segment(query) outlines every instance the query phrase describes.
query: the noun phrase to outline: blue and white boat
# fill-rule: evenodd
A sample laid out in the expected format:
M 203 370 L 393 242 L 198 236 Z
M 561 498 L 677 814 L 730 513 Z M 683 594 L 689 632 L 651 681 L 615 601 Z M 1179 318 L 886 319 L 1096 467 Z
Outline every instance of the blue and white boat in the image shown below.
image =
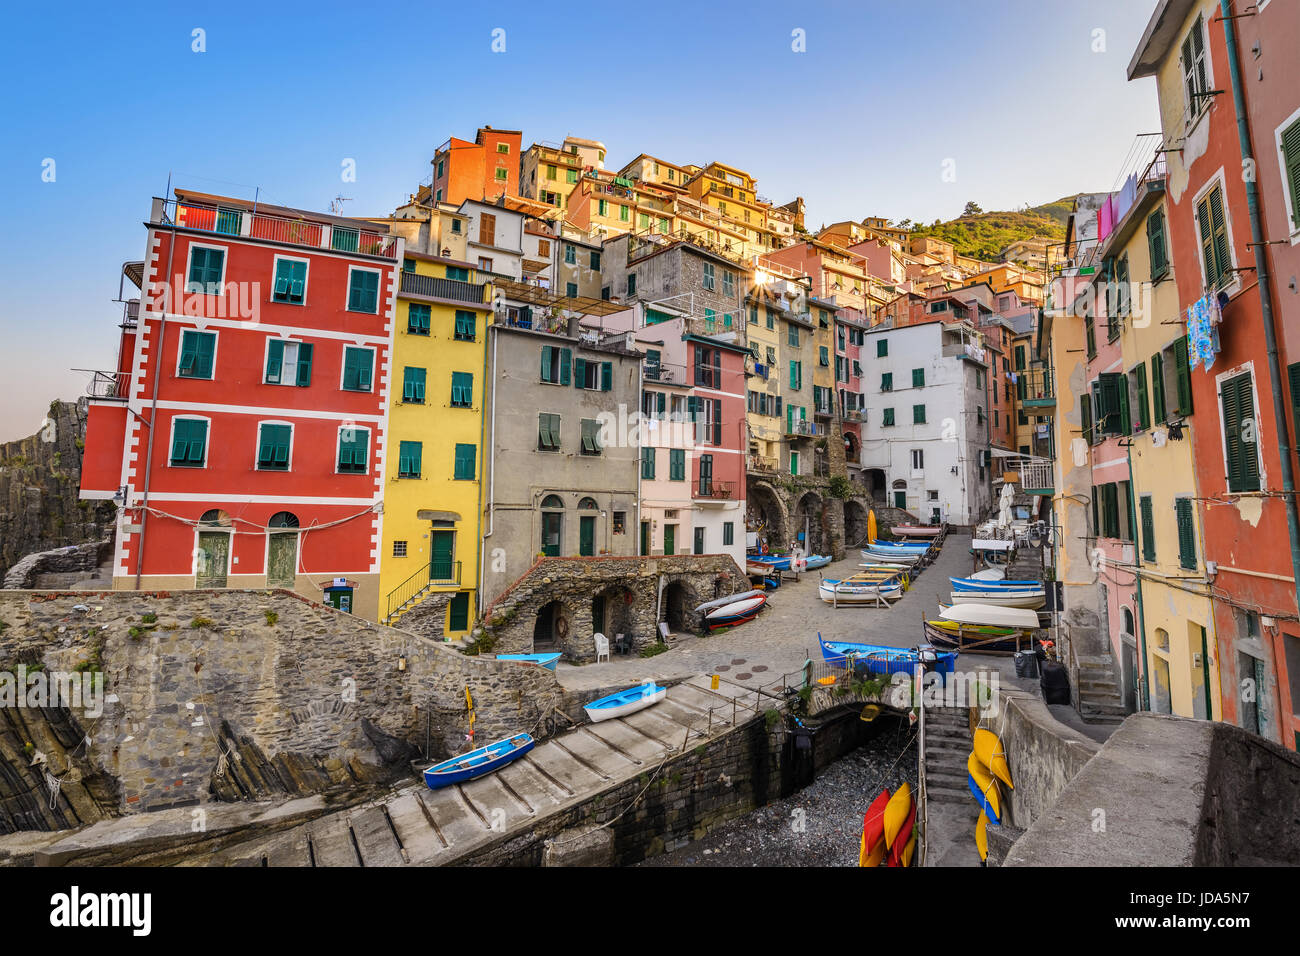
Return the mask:
M 934 546 L 928 542 L 916 543 L 894 542 L 878 540 L 868 544 L 869 548 L 880 550 L 897 550 L 921 553 L 926 553 Z
M 810 555 L 804 561 L 805 570 L 814 570 L 831 564 L 831 557 L 827 555 Z
M 916 668 L 921 661 L 921 650 L 933 651 L 936 661 L 931 670 L 943 674 L 953 673 L 958 653 L 954 651 L 939 651 L 924 644 L 922 648 L 900 648 L 862 643 L 825 641 L 819 631 L 818 638 L 825 662 L 832 667 L 840 668 L 852 665 L 855 673 L 876 675 L 899 673 L 914 675 Z
M 755 553 L 748 556 L 753 561 L 766 564 L 779 571 L 786 571 L 790 569 L 792 555 L 781 555 L 765 553 Z
M 879 605 L 882 598 L 888 601 L 897 600 L 902 596 L 903 587 L 897 576 L 886 578 L 875 576 L 865 576 L 861 578 L 852 578 L 841 580 L 823 579 L 819 585 L 819 596 L 824 602 L 835 606 L 870 605 Z
M 534 738 L 525 732 L 506 739 L 449 759 L 423 771 L 424 780 L 430 789 L 436 789 L 467 781 L 492 772 L 527 753 L 535 746 Z
M 583 707 L 587 715 L 594 722 L 621 717 L 649 707 L 666 697 L 667 688 L 658 686 L 653 681 L 648 683 L 621 691 L 593 701 Z
M 985 580 L 970 578 L 951 577 L 950 581 L 953 590 L 986 591 L 999 591 L 1003 590 L 1022 591 L 1029 591 L 1042 590 L 1044 586 L 1042 582 L 1031 580 Z
M 559 651 L 551 653 L 523 654 L 499 654 L 495 656 L 497 660 L 513 661 L 526 664 L 532 664 L 555 672 L 558 661 L 562 655 Z
M 912 565 L 919 563 L 925 555 L 896 550 L 880 551 L 869 549 L 863 549 L 860 553 L 870 563 L 901 563 Z

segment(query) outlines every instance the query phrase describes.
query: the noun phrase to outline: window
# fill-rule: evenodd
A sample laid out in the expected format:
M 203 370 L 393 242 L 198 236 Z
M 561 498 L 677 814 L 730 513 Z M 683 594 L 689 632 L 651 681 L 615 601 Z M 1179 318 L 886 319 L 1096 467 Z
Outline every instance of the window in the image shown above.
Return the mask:
M 757 307 L 751 306 L 749 309 L 749 316 L 748 321 L 750 325 L 758 325 L 758 312 Z
M 1208 193 L 1196 202 L 1196 217 L 1206 289 L 1215 290 L 1225 287 L 1233 282 L 1235 274 L 1232 269 L 1232 260 L 1223 202 L 1223 193 L 1220 185 L 1216 182 Z
M 720 357 L 722 351 L 697 345 L 695 352 L 696 357 L 694 382 L 696 386 L 718 389 L 721 385 Z
M 626 533 L 626 512 L 622 511 L 614 511 L 612 514 L 612 533 L 618 535 Z
M 819 365 L 822 367 L 829 367 L 829 356 L 828 347 L 824 346 L 819 346 Z
M 216 344 L 216 334 L 187 329 L 182 332 L 177 376 L 201 379 L 212 379 L 214 375 L 214 360 Z
M 170 461 L 171 466 L 202 467 L 206 464 L 206 444 L 208 429 L 208 421 L 199 419 L 175 418 L 173 421 L 172 442 Z
M 447 266 L 445 270 L 445 276 L 447 279 L 464 282 L 469 282 L 469 269 L 464 267 Z M 490 266 L 490 259 L 488 261 Z
M 598 421 L 583 419 L 581 423 L 582 434 L 581 439 L 581 455 L 597 455 L 601 454 L 600 435 L 600 426 Z
M 722 433 L 721 400 L 700 398 L 689 395 L 687 402 L 689 420 L 695 424 L 695 439 L 697 443 L 706 443 L 718 446 L 722 445 Z
M 310 384 L 313 348 L 310 344 L 280 339 L 271 339 L 268 343 L 266 372 L 264 380 L 266 384 L 306 387 Z
M 630 273 L 627 278 L 627 293 L 630 297 L 636 294 L 636 280 L 637 278 L 635 273 Z
M 454 324 L 454 339 L 461 341 L 474 341 L 476 337 L 476 316 L 474 312 L 465 310 L 456 310 Z
M 571 169 L 566 169 L 566 182 L 569 184 L 577 184 L 578 171 L 570 168 Z
M 547 383 L 563 385 L 569 385 L 572 356 L 571 351 L 566 348 L 554 347 L 547 345 L 541 349 L 541 359 L 540 380 Z
M 608 391 L 612 391 L 612 362 L 597 362 L 578 357 L 574 359 L 574 386 L 579 389 Z
M 508 143 L 501 142 L 497 144 L 496 149 L 498 153 L 503 154 L 509 154 L 510 150 L 510 147 Z
M 477 261 L 479 270 L 486 272 L 492 272 L 494 267 L 493 259 L 488 257 L 480 256 Z
M 913 405 L 913 424 L 922 424 L 926 423 L 926 406 L 923 404 Z M 982 410 L 980 410 L 980 416 L 982 419 Z
M 598 251 L 591 251 L 589 260 L 591 269 L 597 271 L 601 270 L 601 253 Z
M 408 542 L 404 540 L 396 540 L 393 542 L 392 555 L 394 557 L 407 557 L 407 552 Z
M 1152 497 L 1148 495 L 1142 495 L 1139 500 L 1143 559 L 1152 563 L 1156 559 Z
M 1182 569 L 1195 570 L 1197 566 L 1196 549 L 1196 542 L 1191 499 L 1187 498 L 1177 498 L 1175 503 L 1179 548 L 1179 562 Z
M 652 447 L 646 447 L 642 449 L 641 470 L 641 478 L 645 480 L 653 480 L 655 477 L 655 461 L 656 449 Z
M 1152 281 L 1159 280 L 1168 274 L 1169 265 L 1165 235 L 1165 222 L 1164 213 L 1158 209 L 1150 214 L 1147 219 L 1147 234 L 1149 250 L 1150 272 Z
M 923 449 L 911 449 L 911 467 L 913 471 L 920 471 L 924 469 L 924 458 Z
M 463 220 L 456 218 L 451 220 L 451 232 L 458 235 L 462 233 Z
M 670 449 L 670 468 L 669 479 L 673 481 L 682 481 L 686 480 L 686 462 L 684 449 Z
M 259 425 L 257 470 L 289 471 L 289 463 L 292 426 L 285 424 L 270 424 L 264 423 Z
M 398 478 L 419 478 L 422 470 L 422 443 L 417 441 L 401 441 L 399 445 L 399 465 Z
M 1209 81 L 1205 42 L 1205 29 L 1202 16 L 1198 15 L 1189 33 L 1182 43 L 1181 52 L 1181 63 L 1186 97 L 1187 119 L 1189 123 L 1199 116 L 1200 112 L 1209 105 Z
M 350 270 L 349 279 L 349 292 L 347 310 L 371 314 L 377 314 L 378 292 L 380 272 L 355 268 Z
M 607 216 L 608 205 L 607 201 L 603 199 L 597 200 L 597 212 L 599 216 Z
M 472 444 L 456 444 L 454 452 L 454 465 L 453 480 L 474 480 L 476 472 L 476 446 Z
M 789 385 L 791 389 L 797 390 L 801 390 L 802 386 L 802 379 L 801 362 L 793 361 L 789 361 Z
M 619 205 L 619 221 L 626 222 L 630 221 L 630 207 L 626 205 Z
M 650 223 L 650 218 L 648 214 L 644 213 L 640 213 L 638 216 L 638 224 L 640 229 L 649 229 Z
M 367 392 L 371 390 L 374 359 L 374 350 L 366 348 L 344 347 L 342 390 L 347 390 Z
M 345 426 L 340 429 L 338 464 L 338 473 L 361 474 L 369 473 L 368 446 L 369 430 L 352 426 Z
M 669 232 L 669 219 L 661 216 L 658 220 L 659 233 L 660 232 L 665 234 Z
M 220 295 L 224 268 L 225 249 L 191 245 L 190 250 L 190 266 L 185 291 L 189 293 Z
M 426 369 L 414 367 L 404 367 L 403 382 L 403 393 L 402 402 L 423 404 L 425 400 Z
M 1092 397 L 1091 393 L 1086 393 L 1080 397 L 1082 433 L 1084 440 L 1090 445 L 1095 444 L 1097 439 L 1093 424 L 1093 418 Z M 1027 419 L 1022 411 L 1021 416 L 1021 424 L 1027 424 Z
M 888 355 L 888 341 L 884 338 L 877 340 L 877 357 L 884 357 Z
M 1134 433 L 1147 429 L 1151 424 L 1148 413 L 1148 390 L 1145 363 L 1141 363 L 1128 374 L 1130 418 L 1131 429 Z
M 504 167 L 495 167 L 495 179 L 499 182 L 506 182 L 508 179 L 508 170 Z
M 546 165 L 546 178 L 549 180 L 556 180 L 558 171 L 556 165 Z
M 722 276 L 723 283 L 722 290 L 724 296 L 729 297 L 734 296 L 734 274 L 729 270 L 724 270 Z
M 892 373 L 882 373 L 880 390 L 883 392 L 888 392 L 892 391 Z
M 1094 319 L 1092 315 L 1088 314 L 1085 318 L 1085 327 L 1086 353 L 1089 359 L 1096 357 L 1096 343 Z
M 296 304 L 302 304 L 304 300 L 307 271 L 307 262 L 303 260 L 295 260 L 276 257 L 272 299 L 275 301 Z M 413 261 L 410 269 L 414 269 Z
M 1163 363 L 1162 353 L 1156 353 L 1150 360 L 1150 370 L 1153 412 L 1153 423 L 1167 421 L 1167 416 Z
M 840 352 L 844 351 L 846 347 L 845 334 L 845 329 L 842 325 L 837 328 L 837 347 Z
M 1122 435 L 1130 432 L 1128 401 L 1127 377 L 1121 373 L 1103 373 L 1093 385 L 1092 409 L 1096 423 L 1096 430 L 1099 435 Z
M 430 335 L 431 306 L 411 303 L 408 307 L 408 334 Z
M 567 243 L 564 248 L 564 262 L 571 265 L 576 264 L 576 250 L 574 246 Z
M 787 339 L 788 343 L 791 347 L 800 347 L 800 331 L 798 325 L 790 324 L 788 327 L 788 335 Z
M 917 368 L 912 370 L 912 384 L 914 388 L 923 387 L 925 386 L 925 375 L 924 368 Z
M 723 546 L 730 546 L 734 544 L 734 522 L 723 522 Z
M 437 161 L 437 178 L 441 179 L 443 177 L 445 169 L 445 160 L 441 159 Z
M 1290 213 L 1289 231 L 1294 235 L 1300 230 L 1300 119 L 1297 119 L 1284 129 L 1278 131 L 1277 136 L 1281 168 L 1283 172 L 1283 185 Z
M 765 309 L 765 314 L 766 328 L 770 330 L 775 330 L 775 315 L 771 309 Z
M 452 372 L 451 406 L 458 408 L 472 408 L 473 374 L 465 372 Z
M 1228 492 L 1260 491 L 1257 430 L 1259 426 L 1254 416 L 1253 385 L 1251 372 L 1245 372 L 1221 383 L 1220 391 Z
M 706 290 L 712 291 L 715 287 L 715 268 L 713 263 L 705 262 L 703 265 L 702 287 Z
M 895 419 L 894 408 L 893 407 L 883 409 L 882 426 L 891 426 L 895 425 Z
M 539 428 L 538 449 L 545 451 L 558 451 L 560 447 L 560 416 L 555 414 L 539 413 Z

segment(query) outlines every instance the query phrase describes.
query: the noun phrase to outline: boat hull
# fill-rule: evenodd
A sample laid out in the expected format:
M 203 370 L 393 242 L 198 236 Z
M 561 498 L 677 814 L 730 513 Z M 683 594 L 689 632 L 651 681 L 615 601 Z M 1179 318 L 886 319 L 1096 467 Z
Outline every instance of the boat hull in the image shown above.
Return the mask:
M 629 689 L 594 701 L 583 707 L 589 718 L 595 722 L 626 716 L 654 705 L 664 699 L 668 688 L 651 685 Z
M 902 585 L 891 580 L 879 583 L 823 581 L 819 588 L 819 595 L 825 603 L 836 605 L 874 605 L 882 598 L 888 601 L 899 599 L 902 595 Z
M 766 594 L 757 597 L 749 598 L 727 604 L 708 613 L 705 618 L 705 622 L 710 630 L 743 623 L 753 619 L 765 605 L 767 601 Z
M 536 744 L 530 734 L 520 734 L 437 764 L 423 771 L 424 782 L 431 789 L 438 789 L 477 778 L 492 772 L 529 752 Z
M 953 604 L 972 603 L 984 605 L 1035 610 L 1046 604 L 1045 591 L 963 591 L 949 592 Z
M 514 654 L 496 655 L 496 659 L 540 666 L 551 671 L 555 671 L 557 663 L 562 655 L 558 652 L 553 653 L 533 654 Z
M 857 643 L 824 641 L 819 633 L 818 637 L 824 660 L 830 666 L 840 668 L 852 664 L 855 675 L 881 675 L 902 673 L 914 676 L 917 668 L 921 662 L 916 649 Z M 934 672 L 943 674 L 954 673 L 958 654 L 954 651 L 940 651 L 933 667 Z

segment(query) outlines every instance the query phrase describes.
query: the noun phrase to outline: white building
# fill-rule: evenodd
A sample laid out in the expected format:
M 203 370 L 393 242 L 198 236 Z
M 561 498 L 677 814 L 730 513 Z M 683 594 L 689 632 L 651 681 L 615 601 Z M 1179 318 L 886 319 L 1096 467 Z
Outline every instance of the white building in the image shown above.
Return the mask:
M 866 406 L 862 427 L 861 463 L 869 484 L 884 488 L 888 504 L 908 511 L 924 522 L 944 521 L 961 525 L 974 524 L 984 517 L 992 503 L 989 432 L 984 395 L 988 370 L 981 337 L 968 323 L 935 321 L 867 331 L 861 352 L 862 386 Z

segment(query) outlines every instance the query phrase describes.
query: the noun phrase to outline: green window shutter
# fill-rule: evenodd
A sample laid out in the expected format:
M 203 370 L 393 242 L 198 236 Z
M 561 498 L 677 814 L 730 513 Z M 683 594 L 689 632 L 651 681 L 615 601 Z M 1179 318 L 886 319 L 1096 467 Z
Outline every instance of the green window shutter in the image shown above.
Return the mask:
M 822 345 L 819 349 L 819 362 L 822 367 L 829 367 L 829 357 L 828 348 Z
M 1096 351 L 1095 327 L 1093 317 L 1090 315 L 1085 318 L 1086 354 L 1090 357 L 1095 356 Z
M 476 469 L 476 446 L 472 444 L 457 444 L 455 447 L 454 468 L 453 478 L 457 480 L 474 480 Z
M 1176 412 L 1179 416 L 1185 417 L 1193 413 L 1192 398 L 1192 393 L 1188 352 L 1188 339 L 1184 336 L 1177 339 L 1174 345 L 1176 378 L 1176 396 L 1178 404 Z
M 452 372 L 452 384 L 451 403 L 453 407 L 470 408 L 473 402 L 473 373 L 459 372 Z
M 1196 204 L 1196 214 L 1200 235 L 1201 250 L 1206 284 L 1211 288 L 1215 287 L 1217 283 L 1218 270 L 1215 259 L 1212 225 L 1210 219 L 1208 196 Z
M 652 481 L 655 477 L 655 459 L 656 449 L 652 447 L 646 447 L 642 449 L 642 459 L 641 478 Z
M 1178 533 L 1180 567 L 1193 571 L 1197 566 L 1195 530 L 1192 509 L 1192 500 L 1187 498 L 1179 498 L 1175 503 Z
M 338 468 L 341 473 L 365 473 L 369 470 L 368 445 L 369 434 L 368 430 L 350 426 L 340 430 Z
M 274 301 L 301 304 L 304 298 L 307 267 L 307 263 L 283 259 L 276 261 L 273 296 Z
M 925 374 L 923 368 L 912 369 L 912 377 L 913 387 L 924 387 L 925 383 Z
M 1084 440 L 1090 445 L 1094 443 L 1092 407 L 1091 394 L 1084 394 L 1080 398 L 1081 421 Z
M 313 348 L 312 344 L 299 343 L 296 373 L 296 386 L 301 387 L 309 387 L 311 380 L 312 368 Z
M 399 448 L 399 477 L 420 478 L 422 462 L 422 442 L 401 441 Z
M 425 399 L 426 369 L 413 367 L 405 367 L 403 379 L 403 401 L 411 403 L 423 403 Z
M 924 404 L 913 405 L 913 420 L 914 424 L 922 424 L 926 422 L 926 408 Z
M 599 454 L 601 449 L 599 443 L 599 422 L 583 419 L 581 423 L 581 450 L 584 454 L 593 455 Z
M 1300 228 L 1300 120 L 1298 120 L 1281 133 L 1281 144 L 1285 177 L 1287 181 L 1286 188 L 1291 198 L 1292 232 Z
M 1106 518 L 1106 537 L 1119 538 L 1119 520 L 1118 483 L 1109 483 L 1104 486 L 1105 494 Z
M 1211 225 L 1213 230 L 1213 240 L 1215 260 L 1218 274 L 1213 287 L 1217 288 L 1230 283 L 1233 277 L 1229 245 L 1229 241 L 1223 207 L 1223 193 L 1217 185 L 1211 192 L 1208 198 Z
M 1152 497 L 1148 495 L 1140 497 L 1140 512 L 1143 560 L 1154 561 L 1156 556 L 1155 547 Z
M 887 392 L 892 391 L 892 373 L 882 373 L 881 382 L 881 392 Z
M 601 362 L 601 390 L 607 392 L 612 391 L 612 362 Z
M 1260 491 L 1258 452 L 1258 423 L 1254 421 L 1254 411 L 1251 374 L 1245 373 L 1223 383 L 1221 395 L 1223 417 L 1222 421 L 1228 470 L 1228 491 L 1233 492 Z M 1249 422 L 1249 436 L 1245 426 Z
M 473 311 L 457 310 L 455 314 L 454 338 L 463 341 L 473 341 L 476 337 L 476 316 Z
M 1092 526 L 1094 537 L 1101 537 L 1100 512 L 1099 504 L 1101 491 L 1100 487 L 1094 485 L 1092 488 L 1091 500 Z
M 264 424 L 260 426 L 258 461 L 258 468 L 265 470 L 287 470 L 291 435 L 290 426 L 284 425 Z
M 428 335 L 430 329 L 431 309 L 428 305 L 410 304 L 408 308 L 408 333 Z
M 551 346 L 547 345 L 542 347 L 541 355 L 540 376 L 541 381 L 546 382 L 552 382 L 551 373 L 553 363 L 552 350 Z
M 883 338 L 877 341 L 877 357 L 884 357 L 888 355 L 888 341 Z
M 268 355 L 265 380 L 269 383 L 279 383 L 281 379 L 285 341 L 273 338 L 268 344 Z
M 558 450 L 560 443 L 560 416 L 541 412 L 539 416 L 539 448 L 547 450 Z
M 573 372 L 574 370 L 574 386 L 579 389 L 585 388 L 586 360 L 581 357 L 576 357 L 574 360 Z
M 572 356 L 571 350 L 566 348 L 559 349 L 560 359 L 560 385 L 568 385 L 570 381 L 570 376 Z
M 1119 420 L 1119 435 L 1129 435 L 1132 431 L 1129 398 L 1128 377 L 1122 373 L 1113 373 L 1115 377 L 1115 386 L 1120 409 Z
M 1163 375 L 1163 356 L 1157 353 L 1150 359 L 1151 375 L 1152 408 L 1153 414 L 1152 423 L 1163 422 L 1167 420 L 1167 414 Z
M 1133 418 L 1132 431 L 1140 431 L 1150 427 L 1151 423 L 1148 413 L 1149 406 L 1146 367 L 1144 362 L 1135 367 L 1136 400 L 1137 404 Z
M 216 341 L 216 335 L 212 333 L 197 333 L 196 376 L 203 378 L 212 378 Z
M 370 391 L 372 382 L 373 362 L 374 353 L 367 349 L 345 347 L 344 354 L 344 371 L 342 387 L 346 390 L 365 391 Z
M 685 453 L 684 449 L 670 449 L 670 472 L 669 476 L 670 480 L 679 481 L 685 480 Z
M 883 413 L 882 426 L 891 426 L 895 424 L 895 411 L 893 407 L 883 409 Z
M 194 466 L 201 466 L 205 460 L 206 442 L 208 422 L 191 419 L 175 419 L 173 431 L 173 442 L 170 461 L 171 465 Z
M 1158 209 L 1151 213 L 1147 220 L 1147 235 L 1149 247 L 1150 269 L 1152 279 L 1159 279 L 1168 273 L 1168 263 L 1165 238 L 1165 221 L 1163 212 Z
M 354 270 L 351 274 L 347 310 L 373 314 L 377 312 L 379 277 L 379 273 L 366 270 Z M 339 236 L 336 229 L 334 235 Z

